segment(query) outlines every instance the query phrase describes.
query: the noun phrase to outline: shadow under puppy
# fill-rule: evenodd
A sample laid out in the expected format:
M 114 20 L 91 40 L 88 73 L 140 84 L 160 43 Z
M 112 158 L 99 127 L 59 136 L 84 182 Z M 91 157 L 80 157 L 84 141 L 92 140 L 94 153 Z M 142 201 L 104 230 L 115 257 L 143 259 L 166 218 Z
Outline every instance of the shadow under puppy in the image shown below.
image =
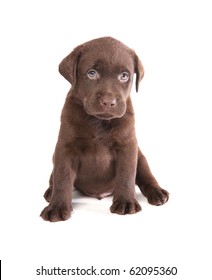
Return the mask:
M 100 199 L 109 195 L 113 195 L 113 202 L 110 208 L 112 213 L 123 214 L 131 214 L 140 211 L 141 207 L 135 198 L 135 184 L 137 184 L 141 191 L 147 198 L 149 203 L 155 205 L 161 205 L 168 201 L 169 196 L 168 192 L 160 187 L 152 174 L 145 158 L 138 146 L 135 134 L 134 121 L 134 113 L 130 96 L 134 73 L 136 74 L 136 91 L 138 91 L 139 84 L 144 74 L 143 66 L 135 52 L 119 41 L 110 37 L 103 37 L 85 43 L 75 48 L 59 65 L 59 72 L 70 82 L 72 86 L 67 96 L 61 115 L 61 125 L 53 159 L 54 166 L 50 179 L 49 187 L 43 196 L 50 203 L 41 213 L 41 217 L 45 220 L 53 222 L 69 219 L 72 209 L 72 191 L 74 187 L 85 194 Z

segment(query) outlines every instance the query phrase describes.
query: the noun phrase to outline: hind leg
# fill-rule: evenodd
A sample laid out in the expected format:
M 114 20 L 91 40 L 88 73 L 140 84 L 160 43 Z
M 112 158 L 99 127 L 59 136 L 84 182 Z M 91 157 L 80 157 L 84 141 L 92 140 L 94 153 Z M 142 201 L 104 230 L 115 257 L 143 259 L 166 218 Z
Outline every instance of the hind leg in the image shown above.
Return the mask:
M 140 149 L 138 149 L 138 162 L 137 166 L 136 183 L 140 189 L 142 193 L 146 196 L 148 201 L 150 204 L 159 206 L 167 202 L 169 198 L 169 193 L 165 190 L 161 188 L 156 180 L 152 174 L 146 159 L 142 153 Z

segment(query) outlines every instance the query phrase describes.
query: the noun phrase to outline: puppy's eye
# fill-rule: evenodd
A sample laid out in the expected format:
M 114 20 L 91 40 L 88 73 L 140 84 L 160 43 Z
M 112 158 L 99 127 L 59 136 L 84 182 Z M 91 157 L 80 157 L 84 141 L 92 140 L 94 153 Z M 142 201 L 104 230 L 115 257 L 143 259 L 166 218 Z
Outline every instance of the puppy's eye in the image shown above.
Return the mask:
M 129 74 L 126 72 L 122 72 L 119 76 L 119 80 L 122 82 L 127 82 L 129 79 Z
M 94 80 L 92 79 L 97 79 L 98 78 L 98 74 L 96 70 L 92 69 L 90 69 L 89 71 L 88 69 L 87 76 L 88 78 Z

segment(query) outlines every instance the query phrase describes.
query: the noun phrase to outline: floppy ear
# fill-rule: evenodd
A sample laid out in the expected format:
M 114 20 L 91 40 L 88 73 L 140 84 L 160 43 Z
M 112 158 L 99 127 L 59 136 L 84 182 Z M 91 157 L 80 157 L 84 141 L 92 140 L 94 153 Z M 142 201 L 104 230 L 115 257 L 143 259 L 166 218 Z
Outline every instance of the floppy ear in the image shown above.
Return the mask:
M 59 65 L 59 71 L 62 76 L 71 83 L 72 87 L 75 83 L 76 79 L 77 68 L 77 65 L 79 61 L 81 53 L 81 48 L 82 50 L 83 45 L 81 45 L 77 47 L 66 57 L 65 57 Z
M 134 55 L 134 68 L 135 66 L 134 70 L 136 74 L 136 92 L 138 92 L 139 86 L 139 84 L 142 79 L 144 75 L 144 69 L 142 64 L 139 58 L 135 52 Z

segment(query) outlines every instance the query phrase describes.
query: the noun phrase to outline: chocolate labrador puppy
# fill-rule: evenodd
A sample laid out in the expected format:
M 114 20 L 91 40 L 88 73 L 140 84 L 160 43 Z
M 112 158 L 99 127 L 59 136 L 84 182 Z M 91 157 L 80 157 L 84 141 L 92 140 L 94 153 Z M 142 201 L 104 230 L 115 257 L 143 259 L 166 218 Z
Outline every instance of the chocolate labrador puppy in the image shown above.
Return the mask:
M 140 211 L 141 207 L 135 198 L 135 184 L 137 184 L 141 191 L 147 198 L 149 203 L 155 205 L 161 205 L 168 201 L 169 196 L 168 192 L 160 187 L 150 171 L 147 161 L 138 146 L 135 134 L 134 121 L 134 113 L 130 96 L 134 73 L 136 74 L 136 91 L 138 91 L 139 84 L 144 74 L 143 66 L 135 52 L 119 41 L 110 37 L 103 37 L 85 43 L 75 48 L 59 65 L 59 72 L 70 82 L 72 86 L 68 94 L 62 111 L 60 131 L 53 158 L 54 167 L 50 179 L 50 185 L 44 195 L 49 204 L 41 213 L 43 219 L 52 222 L 66 220 L 70 217 L 71 211 L 72 191 L 74 187 L 78 190 L 87 195 L 100 199 L 113 194 L 113 202 L 110 208 L 112 213 L 122 214 L 131 214 Z

